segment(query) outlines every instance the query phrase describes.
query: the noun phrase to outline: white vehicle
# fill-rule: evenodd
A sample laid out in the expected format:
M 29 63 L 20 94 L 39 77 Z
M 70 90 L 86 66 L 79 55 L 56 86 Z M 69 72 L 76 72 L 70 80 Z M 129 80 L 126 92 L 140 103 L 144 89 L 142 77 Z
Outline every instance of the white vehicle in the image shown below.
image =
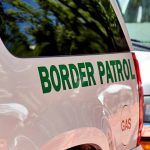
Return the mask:
M 134 54 L 130 52 L 132 47 L 123 22 L 115 1 L 103 0 L 83 0 L 79 1 L 75 0 L 47 0 L 43 1 L 37 0 L 12 0 L 0 1 L 0 97 L 0 150 L 130 150 L 141 150 L 140 141 L 140 136 L 143 123 L 143 98 L 140 75 L 138 64 Z

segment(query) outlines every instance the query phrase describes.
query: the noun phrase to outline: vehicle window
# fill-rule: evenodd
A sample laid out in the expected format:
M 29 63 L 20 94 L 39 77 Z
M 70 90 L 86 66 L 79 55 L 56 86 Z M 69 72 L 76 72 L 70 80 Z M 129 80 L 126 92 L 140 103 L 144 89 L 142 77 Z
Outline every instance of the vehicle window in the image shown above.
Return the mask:
M 29 57 L 46 56 L 69 55 L 89 54 L 93 54 L 113 52 L 119 52 L 129 51 L 129 49 L 123 33 L 114 11 L 109 1 L 110 0 L 79 0 L 81 1 L 73 0 L 12 0 L 3 0 L 0 4 L 0 35 L 5 45 L 12 54 L 18 57 Z

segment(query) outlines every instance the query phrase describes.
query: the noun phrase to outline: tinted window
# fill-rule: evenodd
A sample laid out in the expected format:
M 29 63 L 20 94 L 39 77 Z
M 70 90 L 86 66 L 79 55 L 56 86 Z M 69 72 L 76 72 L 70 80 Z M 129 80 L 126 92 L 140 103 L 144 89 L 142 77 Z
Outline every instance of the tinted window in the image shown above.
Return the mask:
M 16 56 L 21 57 L 51 56 L 60 55 L 92 54 L 105 53 L 112 52 L 125 51 L 129 51 L 126 41 L 116 16 L 112 7 L 108 0 L 5 0 L 0 3 L 0 32 L 1 38 L 6 46 L 10 52 Z

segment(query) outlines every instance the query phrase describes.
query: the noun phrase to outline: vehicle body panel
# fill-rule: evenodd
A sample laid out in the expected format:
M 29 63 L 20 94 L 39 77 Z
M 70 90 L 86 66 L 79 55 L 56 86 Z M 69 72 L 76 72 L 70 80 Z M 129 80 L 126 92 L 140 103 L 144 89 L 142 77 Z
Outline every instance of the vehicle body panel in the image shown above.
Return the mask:
M 135 75 L 135 71 L 132 58 L 131 53 L 116 54 L 83 56 L 67 57 L 36 58 L 32 59 L 22 59 L 12 56 L 6 49 L 1 42 L 1 51 L 4 55 L 0 55 L 1 65 L 1 78 L 0 82 L 1 88 L 1 98 L 0 96 L 1 106 L 4 110 L 1 114 L 2 119 L 1 120 L 4 124 L 4 127 L 1 122 L 2 135 L 8 139 L 12 136 L 16 135 L 15 139 L 19 141 L 19 137 L 24 136 L 32 141 L 35 141 L 36 145 L 40 147 L 50 139 L 60 134 L 77 129 L 88 128 L 98 128 L 106 137 L 111 139 L 111 143 L 115 144 L 118 150 L 123 147 L 123 143 L 131 147 L 136 144 L 138 121 L 139 116 L 133 114 L 139 114 L 137 86 L 137 80 L 132 80 L 106 84 L 106 75 L 104 78 L 105 84 L 100 84 L 97 66 L 96 65 L 97 61 L 103 61 L 129 59 L 131 60 L 132 70 Z M 53 91 L 49 93 L 43 94 L 37 67 L 42 66 L 49 68 L 51 64 L 56 66 L 62 64 L 69 64 L 71 63 L 76 64 L 82 62 L 92 62 L 95 72 L 95 78 L 97 85 L 85 87 L 57 92 Z M 130 131 L 121 132 L 121 125 L 122 117 L 128 117 L 132 118 L 132 123 Z M 11 126 L 12 124 L 12 129 L 5 124 L 4 119 L 7 123 L 9 117 Z M 107 132 L 110 134 L 111 138 L 107 136 Z M 125 105 L 127 108 L 124 112 Z

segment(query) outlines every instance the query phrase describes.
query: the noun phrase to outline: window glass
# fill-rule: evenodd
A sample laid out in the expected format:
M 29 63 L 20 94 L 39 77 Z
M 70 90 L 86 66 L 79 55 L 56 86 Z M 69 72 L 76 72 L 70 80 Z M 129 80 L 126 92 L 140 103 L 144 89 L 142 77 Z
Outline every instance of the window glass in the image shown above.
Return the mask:
M 110 0 L 46 0 L 4 0 L 0 2 L 0 35 L 5 45 L 12 54 L 18 57 L 30 57 L 45 56 L 68 55 L 93 54 L 113 52 L 120 52 L 129 51 L 129 49 L 123 33 L 119 23 L 112 7 L 109 1 Z

